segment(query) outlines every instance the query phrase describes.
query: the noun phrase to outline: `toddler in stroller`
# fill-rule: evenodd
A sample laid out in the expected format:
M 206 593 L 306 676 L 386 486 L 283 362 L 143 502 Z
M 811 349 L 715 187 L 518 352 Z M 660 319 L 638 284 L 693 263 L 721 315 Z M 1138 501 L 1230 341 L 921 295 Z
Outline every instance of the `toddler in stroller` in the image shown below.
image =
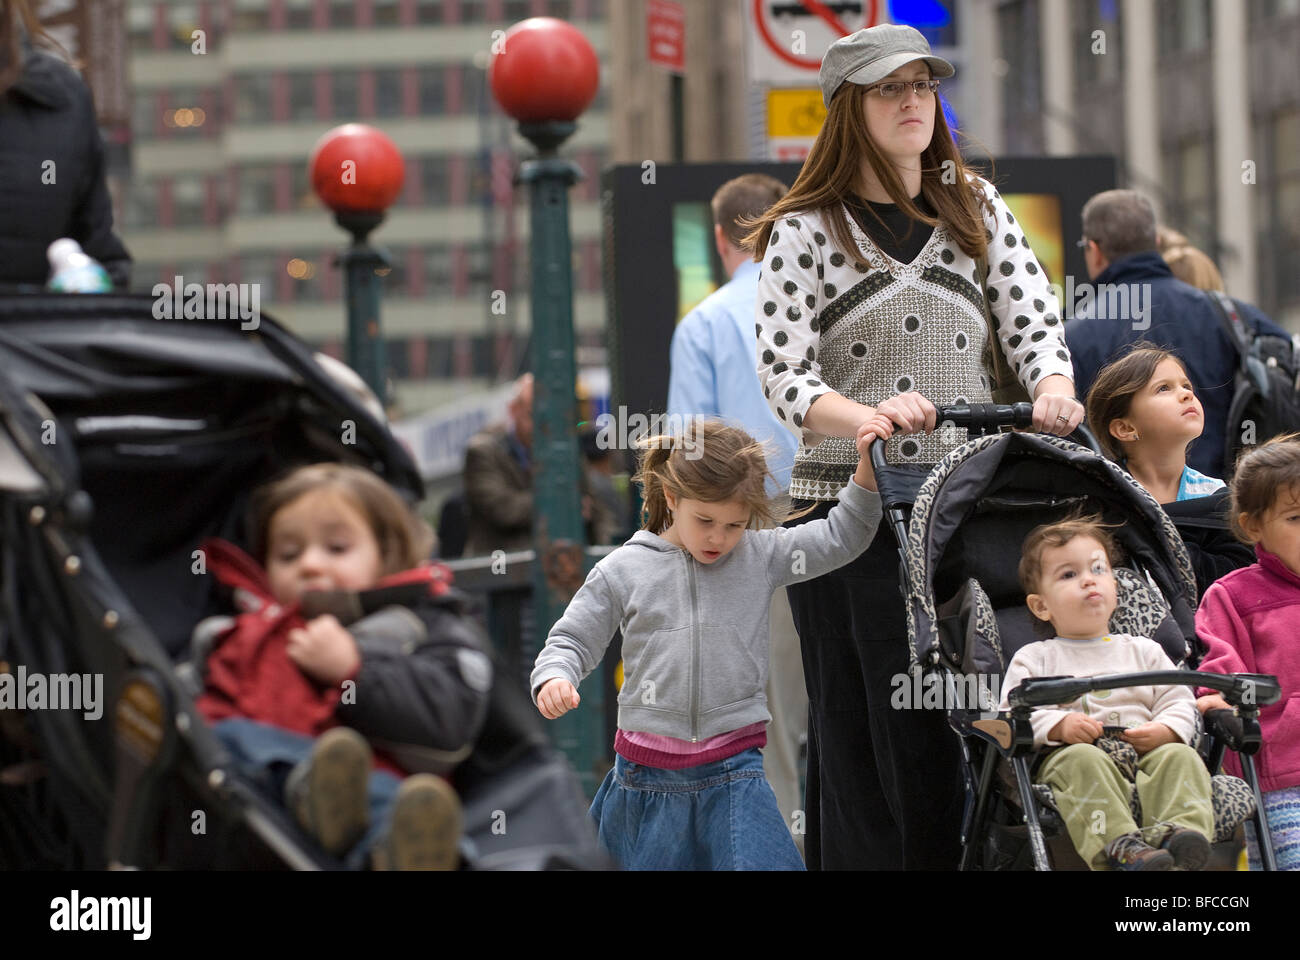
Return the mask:
M 1198 753 L 1190 745 L 1198 729 L 1194 698 L 1187 687 L 1168 685 L 1093 691 L 1068 704 L 1036 709 L 1030 717 L 1036 746 L 1055 747 L 1040 762 L 1034 781 L 1050 786 L 1069 836 L 1081 858 L 1094 869 L 1150 870 L 1201 869 L 1209 857 L 1213 825 L 1210 776 Z M 1022 647 L 1013 658 L 1004 676 L 1002 709 L 1009 709 L 1008 694 L 1027 678 L 1068 675 L 1079 677 L 1175 668 L 1159 644 L 1149 638 L 1107 633 L 1117 602 L 1113 542 L 1097 517 L 1070 519 L 1034 529 L 1025 541 L 1019 573 L 1029 611 L 1052 627 L 1053 637 Z M 1136 784 L 1146 827 L 1160 830 L 1154 847 L 1147 843 L 1129 811 L 1130 782 Z
M 438 567 L 420 564 L 430 553 L 432 535 L 391 488 L 364 468 L 319 463 L 294 470 L 255 494 L 251 538 L 256 560 L 225 541 L 209 540 L 203 545 L 209 572 L 234 592 L 241 614 L 204 620 L 196 630 L 196 662 L 206 662 L 204 689 L 196 704 L 245 775 L 291 811 L 301 827 L 328 851 L 356 869 L 368 862 L 381 869 L 454 868 L 462 814 L 454 790 L 431 771 L 447 772 L 473 745 L 486 712 L 492 665 L 471 634 L 425 599 L 447 593 L 449 577 Z M 402 591 L 389 605 L 345 628 L 329 609 L 340 600 L 377 587 Z

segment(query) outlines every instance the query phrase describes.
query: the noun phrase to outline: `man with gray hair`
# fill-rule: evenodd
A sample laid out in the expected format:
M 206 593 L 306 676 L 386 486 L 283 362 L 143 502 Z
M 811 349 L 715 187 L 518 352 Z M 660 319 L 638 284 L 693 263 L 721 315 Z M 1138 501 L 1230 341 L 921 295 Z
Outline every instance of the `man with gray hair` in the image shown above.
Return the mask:
M 1208 294 L 1177 279 L 1157 249 L 1157 226 L 1154 210 L 1148 198 L 1132 190 L 1111 190 L 1093 196 L 1083 207 L 1083 247 L 1091 288 L 1064 328 L 1073 365 L 1078 396 L 1085 397 L 1101 368 L 1122 354 L 1130 343 L 1147 339 L 1176 353 L 1184 363 L 1205 413 L 1204 432 L 1188 451 L 1187 464 L 1210 477 L 1230 477 L 1233 465 L 1225 463 L 1226 425 L 1238 362 L 1236 347 L 1227 334 L 1219 307 Z M 1232 301 L 1251 332 L 1291 338 L 1253 305 Z

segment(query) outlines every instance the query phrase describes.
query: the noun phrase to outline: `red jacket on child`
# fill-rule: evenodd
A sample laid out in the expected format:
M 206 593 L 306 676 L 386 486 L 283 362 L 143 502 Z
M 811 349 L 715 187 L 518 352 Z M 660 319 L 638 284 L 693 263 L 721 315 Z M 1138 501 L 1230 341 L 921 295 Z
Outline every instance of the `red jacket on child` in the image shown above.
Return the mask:
M 431 769 L 439 773 L 467 754 L 482 726 L 491 682 L 491 665 L 476 636 L 456 617 L 434 603 L 387 607 L 347 625 L 358 644 L 362 662 L 355 673 L 340 685 L 322 685 L 303 673 L 287 654 L 289 632 L 307 625 L 298 603 L 284 607 L 275 601 L 264 569 L 235 545 L 216 539 L 203 543 L 208 571 L 221 583 L 231 588 L 240 613 L 219 623 L 220 634 L 207 660 L 204 688 L 196 707 L 211 724 L 230 717 L 241 717 L 313 737 L 340 723 L 355 728 L 407 770 Z M 386 577 L 374 589 L 427 583 L 429 600 L 434 601 L 450 590 L 450 572 L 440 565 L 427 565 Z

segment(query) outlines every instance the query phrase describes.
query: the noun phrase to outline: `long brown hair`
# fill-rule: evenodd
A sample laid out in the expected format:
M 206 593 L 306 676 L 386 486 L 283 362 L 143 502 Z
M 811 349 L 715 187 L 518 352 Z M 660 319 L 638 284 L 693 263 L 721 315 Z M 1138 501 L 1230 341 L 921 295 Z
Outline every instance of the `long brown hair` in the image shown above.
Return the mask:
M 671 492 L 675 498 L 714 502 L 738 500 L 750 510 L 748 530 L 774 526 L 788 517 L 788 497 L 769 497 L 765 483 L 770 477 L 764 446 L 744 431 L 715 419 L 697 418 L 691 420 L 680 437 L 661 435 L 641 440 L 637 473 L 632 480 L 642 487 L 642 529 L 661 535 L 672 523 L 665 493 Z
M 0 0 L 0 94 L 6 92 L 20 77 L 23 67 L 22 41 L 24 30 L 29 41 L 62 52 L 62 48 L 42 26 L 27 0 Z
M 427 524 L 413 513 L 395 490 L 371 472 L 358 467 L 333 463 L 320 463 L 298 468 L 260 488 L 254 495 L 250 517 L 251 544 L 254 557 L 261 563 L 266 563 L 270 526 L 275 514 L 304 495 L 321 490 L 332 490 L 340 494 L 363 515 L 377 540 L 384 576 L 412 568 L 429 559 L 434 541 L 433 533 Z
M 856 192 L 861 173 L 860 160 L 865 155 L 874 174 L 893 202 L 912 220 L 937 227 L 941 221 L 964 252 L 976 260 L 986 255 L 987 230 L 980 212 L 981 205 L 992 215 L 992 206 L 983 195 L 958 150 L 936 95 L 934 125 L 931 141 L 922 154 L 922 195 L 937 213 L 937 218 L 922 213 L 909 197 L 900 176 L 872 140 L 868 132 L 864 99 L 870 95 L 867 86 L 845 82 L 832 98 L 824 123 L 798 176 L 789 192 L 763 215 L 746 225 L 752 228 L 743 241 L 756 260 L 762 260 L 775 222 L 798 212 L 825 211 L 836 247 L 860 264 L 862 257 L 840 205 Z
M 1231 505 L 1229 519 L 1234 534 L 1243 542 L 1252 543 L 1240 523 L 1239 517 L 1243 513 L 1257 523 L 1274 507 L 1284 489 L 1289 489 L 1293 496 L 1300 497 L 1300 432 L 1277 436 L 1245 454 L 1238 460 L 1231 485 Z
M 1186 366 L 1181 359 L 1171 352 L 1149 341 L 1140 341 L 1121 357 L 1102 368 L 1089 391 L 1085 403 L 1088 424 L 1103 451 L 1111 459 L 1121 463 L 1126 457 L 1117 439 L 1110 434 L 1109 427 L 1112 422 L 1129 414 L 1133 399 L 1151 381 L 1158 366 L 1166 359 L 1175 359 L 1186 373 Z

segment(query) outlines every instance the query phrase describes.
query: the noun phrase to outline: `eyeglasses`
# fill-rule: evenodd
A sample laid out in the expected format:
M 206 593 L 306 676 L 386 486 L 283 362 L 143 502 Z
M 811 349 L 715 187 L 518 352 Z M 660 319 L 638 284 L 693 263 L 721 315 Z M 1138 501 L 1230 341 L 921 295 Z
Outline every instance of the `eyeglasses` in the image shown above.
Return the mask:
M 908 86 L 921 98 L 936 93 L 940 85 L 940 81 L 931 79 L 908 82 L 889 81 L 868 87 L 868 91 L 875 91 L 884 99 L 895 99 L 903 95 Z
M 1088 244 L 1093 241 L 1086 237 L 1082 237 L 1076 244 L 1077 248 L 1082 250 L 1087 248 Z

